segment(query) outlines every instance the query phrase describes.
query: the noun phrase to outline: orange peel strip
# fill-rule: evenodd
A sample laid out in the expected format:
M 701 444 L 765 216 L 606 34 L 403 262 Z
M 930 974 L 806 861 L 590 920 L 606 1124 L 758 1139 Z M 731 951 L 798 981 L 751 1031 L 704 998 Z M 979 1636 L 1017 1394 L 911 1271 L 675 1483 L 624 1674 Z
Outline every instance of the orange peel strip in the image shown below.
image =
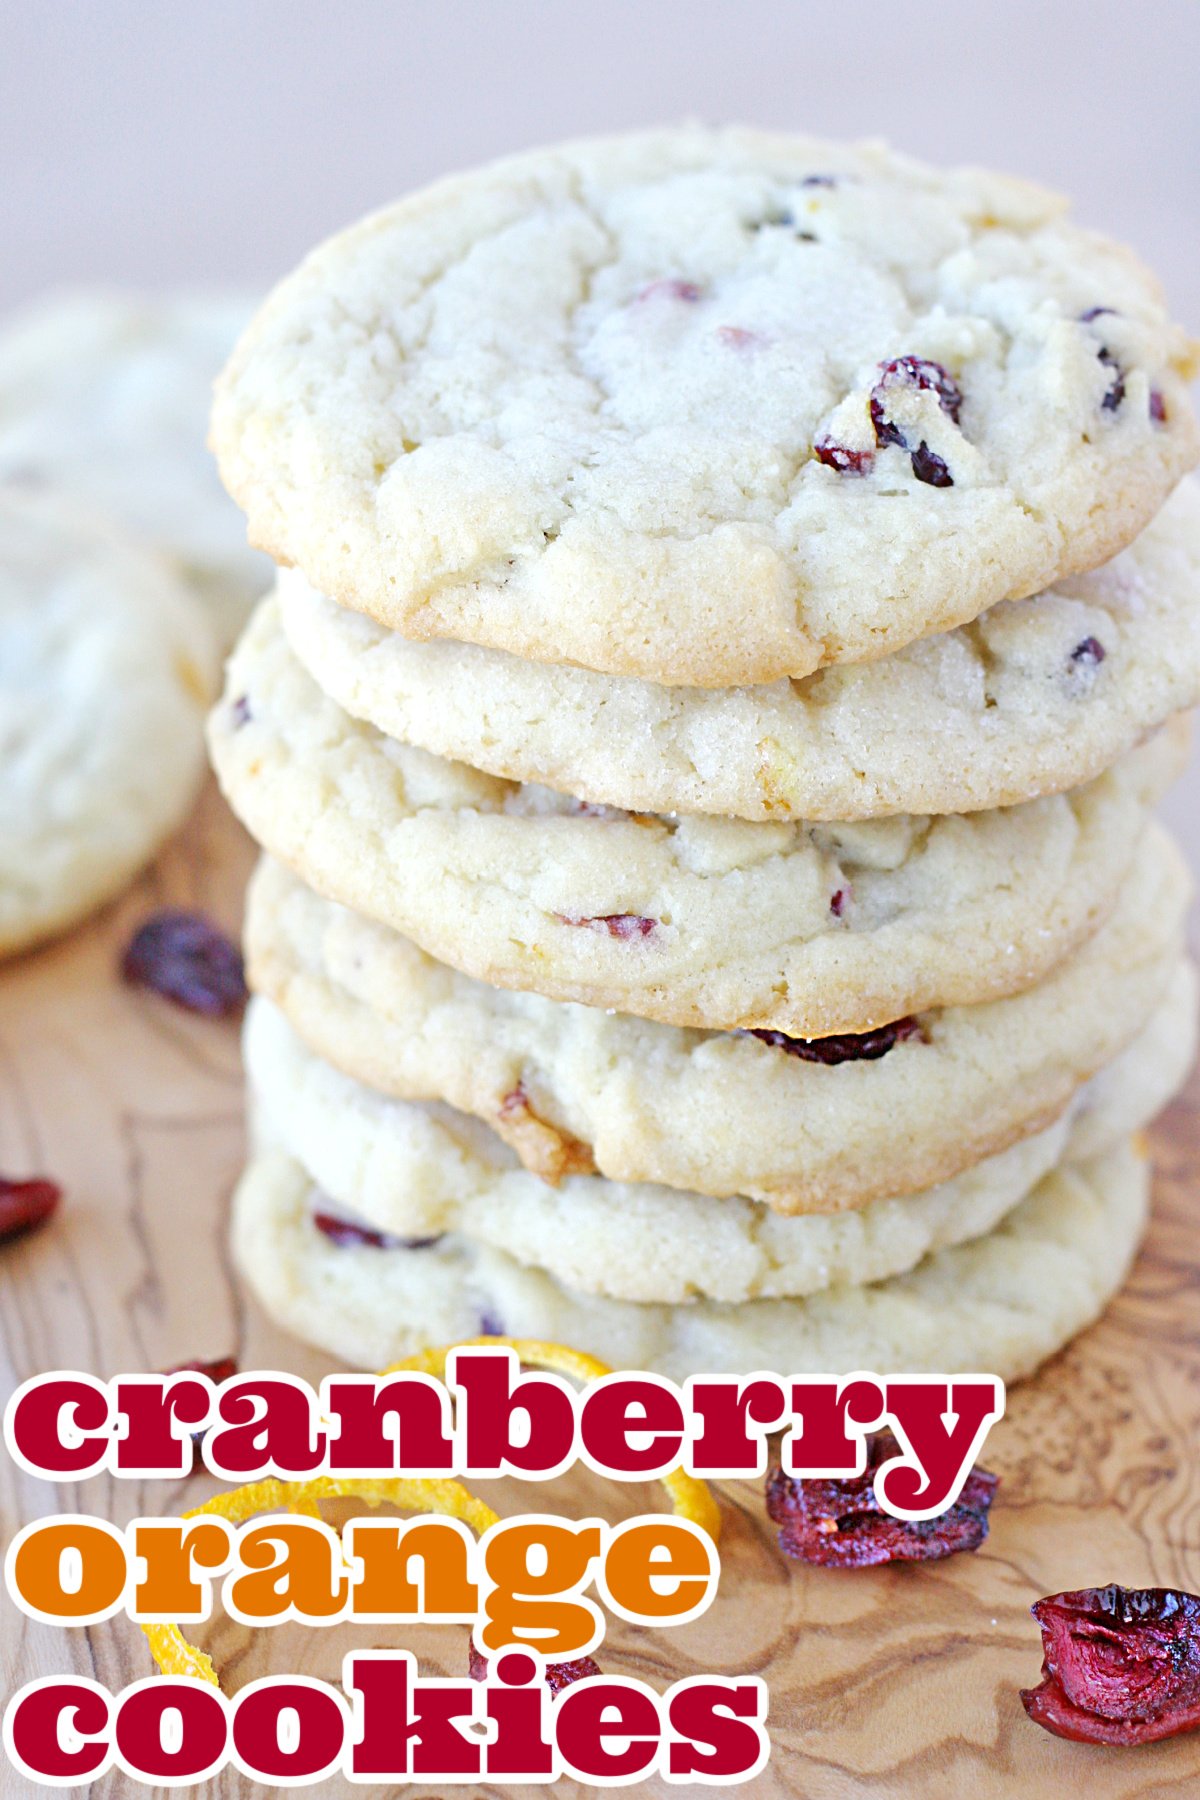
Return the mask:
M 567 1375 L 583 1383 L 613 1373 L 610 1367 L 597 1359 L 567 1346 L 536 1340 L 517 1339 L 500 1336 L 482 1336 L 442 1347 L 429 1347 L 390 1366 L 380 1373 L 422 1372 L 443 1380 L 445 1375 L 446 1360 L 451 1350 L 481 1346 L 503 1346 L 514 1350 L 521 1362 L 529 1366 Z M 706 1483 L 679 1467 L 658 1478 L 671 1503 L 673 1513 L 700 1527 L 716 1542 L 721 1531 L 721 1512 Z
M 404 1511 L 437 1513 L 459 1518 L 481 1534 L 498 1521 L 498 1515 L 460 1483 L 451 1479 L 365 1479 L 317 1477 L 308 1481 L 290 1483 L 271 1478 L 222 1493 L 183 1515 L 186 1520 L 213 1514 L 240 1524 L 261 1513 L 287 1513 L 319 1518 L 319 1500 L 356 1497 L 374 1505 L 391 1504 Z M 199 1680 L 220 1689 L 220 1678 L 209 1656 L 189 1642 L 175 1623 L 143 1624 L 142 1628 L 154 1660 L 162 1674 Z

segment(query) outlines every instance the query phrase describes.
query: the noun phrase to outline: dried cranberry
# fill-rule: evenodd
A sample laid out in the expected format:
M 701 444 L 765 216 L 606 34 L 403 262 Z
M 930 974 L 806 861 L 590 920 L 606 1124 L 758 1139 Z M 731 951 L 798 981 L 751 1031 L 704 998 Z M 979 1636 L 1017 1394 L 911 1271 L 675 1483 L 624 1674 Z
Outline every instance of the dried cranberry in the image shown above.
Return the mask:
M 242 958 L 236 946 L 210 920 L 199 914 L 177 909 L 165 909 L 149 918 L 135 933 L 122 960 L 122 973 L 126 981 L 149 988 L 189 1010 L 212 1016 L 227 1016 L 239 1013 L 245 1006 L 247 994 Z
M 574 1660 L 546 1663 L 544 1667 L 544 1679 L 553 1694 L 577 1681 L 602 1674 L 599 1665 L 590 1657 L 585 1656 Z M 469 1673 L 471 1680 L 482 1681 L 486 1679 L 489 1666 L 488 1659 L 481 1655 L 472 1641 L 469 1651 Z
M 702 298 L 702 288 L 694 282 L 678 278 L 662 278 L 647 285 L 637 296 L 640 301 L 661 297 L 675 299 L 694 304 Z
M 1082 667 L 1094 667 L 1103 662 L 1107 654 L 1104 646 L 1094 635 L 1084 638 L 1072 651 L 1070 659 L 1073 664 Z
M 851 890 L 847 887 L 839 887 L 832 896 L 830 902 L 830 910 L 834 917 L 842 918 L 851 899 Z
M 338 1247 L 365 1247 L 381 1249 L 401 1249 L 417 1251 L 432 1247 L 441 1241 L 441 1234 L 427 1236 L 401 1237 L 382 1232 L 359 1222 L 324 1210 L 316 1210 L 312 1215 L 313 1225 Z
M 918 1019 L 908 1016 L 863 1033 L 844 1034 L 812 1039 L 795 1038 L 774 1029 L 751 1029 L 748 1034 L 771 1046 L 806 1061 L 832 1066 L 854 1060 L 877 1060 L 885 1055 L 898 1043 L 911 1039 L 925 1041 L 925 1033 Z
M 1200 1727 L 1200 1596 L 1169 1589 L 1125 1589 L 1114 1583 L 1106 1587 L 1065 1592 L 1039 1600 L 1031 1609 L 1041 1628 L 1044 1654 L 1041 1685 L 1020 1693 L 1028 1716 L 1054 1735 L 1078 1741 L 1121 1746 L 1152 1742 Z
M 880 365 L 879 378 L 871 392 L 870 411 L 878 443 L 882 446 L 893 444 L 908 448 L 905 438 L 887 415 L 885 402 L 888 389 L 895 386 L 911 387 L 934 392 L 943 411 L 957 424 L 959 420 L 963 397 L 957 383 L 941 364 L 907 354 Z
M 880 1508 L 873 1487 L 875 1473 L 882 1463 L 901 1452 L 893 1435 L 884 1430 L 870 1440 L 864 1474 L 846 1479 L 817 1478 L 804 1480 L 789 1475 L 776 1463 L 768 1475 L 766 1494 L 768 1516 L 780 1526 L 779 1543 L 785 1554 L 824 1567 L 863 1567 L 898 1561 L 936 1560 L 976 1547 L 987 1537 L 989 1512 L 999 1478 L 977 1467 L 968 1476 L 956 1502 L 936 1519 L 910 1521 L 894 1518 Z
M 759 333 L 740 326 L 723 325 L 717 328 L 716 336 L 724 345 L 737 349 L 746 349 L 761 344 L 765 341 Z
M 567 925 L 585 927 L 599 931 L 606 931 L 611 937 L 623 940 L 649 937 L 656 929 L 657 921 L 639 915 L 621 914 L 575 917 L 558 913 L 558 920 Z
M 208 1362 L 186 1362 L 162 1372 L 167 1375 L 194 1373 L 207 1375 L 216 1385 L 237 1375 L 239 1370 L 237 1361 L 231 1357 Z M 206 1434 L 205 1429 L 191 1433 L 193 1450 L 192 1473 L 199 1473 L 203 1466 L 201 1447 Z
M 193 1373 L 206 1375 L 216 1384 L 231 1378 L 239 1373 L 237 1361 L 231 1357 L 209 1361 L 192 1361 L 176 1365 L 162 1373 L 169 1375 Z
M 16 1238 L 40 1229 L 56 1211 L 62 1199 L 62 1189 L 57 1183 L 45 1178 L 33 1178 L 15 1181 L 0 1177 L 0 1242 Z
M 1165 397 L 1159 389 L 1151 389 L 1149 396 L 1149 414 L 1152 421 L 1157 424 L 1164 424 L 1167 419 L 1167 411 Z
M 911 465 L 916 479 L 937 488 L 952 487 L 954 483 L 945 461 L 930 449 L 923 439 L 911 456 Z
M 856 450 L 825 437 L 815 442 L 813 446 L 814 455 L 818 461 L 842 474 L 861 476 L 869 475 L 874 468 L 875 456 L 871 450 Z
M 1115 371 L 1101 404 L 1103 410 L 1116 411 L 1125 397 L 1125 373 L 1116 358 L 1107 347 L 1102 347 L 1098 353 L 1098 360 L 1106 367 Z

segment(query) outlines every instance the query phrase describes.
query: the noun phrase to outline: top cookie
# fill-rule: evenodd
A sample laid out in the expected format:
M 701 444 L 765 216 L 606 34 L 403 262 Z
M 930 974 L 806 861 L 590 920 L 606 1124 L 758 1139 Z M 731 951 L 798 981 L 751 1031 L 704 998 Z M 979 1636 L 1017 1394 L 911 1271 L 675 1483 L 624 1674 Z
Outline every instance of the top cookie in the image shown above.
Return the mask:
M 1154 280 L 1127 250 L 1065 222 L 1063 203 L 1031 185 L 971 170 L 937 172 L 880 148 L 697 127 L 566 145 L 444 181 L 347 231 L 313 254 L 264 306 L 218 385 L 212 437 L 227 484 L 248 513 L 251 538 L 333 597 L 412 637 L 454 639 L 676 686 L 758 683 L 881 655 L 1112 556 L 1147 523 L 1200 448 L 1185 388 L 1196 350 L 1166 316 Z
M 148 296 L 85 289 L 42 300 L 9 321 L 0 335 L 0 481 L 25 492 L 38 485 L 70 491 L 164 553 L 208 605 L 222 640 L 231 644 L 255 599 L 270 583 L 270 565 L 247 545 L 244 521 L 223 492 L 204 440 L 213 381 L 252 309 L 251 300 L 241 295 Z

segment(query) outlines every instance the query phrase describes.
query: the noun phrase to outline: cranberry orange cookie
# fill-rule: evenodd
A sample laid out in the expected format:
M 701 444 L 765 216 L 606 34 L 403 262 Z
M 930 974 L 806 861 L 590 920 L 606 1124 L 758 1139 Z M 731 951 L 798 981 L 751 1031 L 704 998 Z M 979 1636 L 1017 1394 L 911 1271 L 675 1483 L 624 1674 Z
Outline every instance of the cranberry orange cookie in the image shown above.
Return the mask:
M 247 546 L 244 522 L 223 492 L 205 442 L 211 384 L 251 309 L 243 297 L 155 297 L 84 291 L 37 304 L 0 331 L 0 484 L 51 484 L 79 495 L 168 555 L 208 604 L 224 642 L 231 641 L 254 599 L 269 585 L 270 564 Z
M 1182 1084 L 1195 1049 L 1197 988 L 1194 972 L 1184 965 L 1171 993 L 1137 1039 L 1080 1091 L 1057 1122 L 933 1188 L 900 1198 L 884 1197 L 845 1213 L 786 1218 L 749 1199 L 714 1199 L 661 1187 L 573 1174 L 554 1191 L 528 1174 L 495 1136 L 448 1107 L 397 1102 L 349 1079 L 309 1052 L 269 1003 L 255 1000 L 246 1021 L 245 1050 L 253 1107 L 260 1131 L 305 1167 L 323 1192 L 335 1231 L 353 1220 L 391 1240 L 423 1241 L 451 1232 L 499 1250 L 579 1291 L 632 1300 L 677 1303 L 699 1297 L 727 1301 L 806 1294 L 903 1273 L 930 1252 L 989 1232 L 1056 1163 L 1111 1151 L 1130 1131 L 1143 1127 Z
M 326 692 L 353 715 L 396 737 L 510 779 L 549 785 L 589 802 L 645 811 L 717 813 L 749 819 L 847 820 L 901 812 L 960 812 L 1006 805 L 1089 781 L 1173 712 L 1200 700 L 1200 485 L 1187 481 L 1130 549 L 1093 572 L 1063 579 L 1035 598 L 998 604 L 971 624 L 919 641 L 880 661 L 825 669 L 803 681 L 717 691 L 674 688 L 540 663 L 461 643 L 416 643 L 314 593 L 297 570 L 281 570 L 278 591 L 281 622 L 293 649 Z
M 0 956 L 51 936 L 119 892 L 182 820 L 204 772 L 203 717 L 217 685 L 217 655 L 209 625 L 192 595 L 166 565 L 59 498 L 0 493 L 0 933 Z
M 656 1370 L 678 1380 L 702 1371 L 846 1373 L 866 1368 L 883 1373 L 992 1371 L 1010 1382 L 1028 1374 L 1098 1316 L 1127 1274 L 1145 1225 L 1149 1185 L 1149 1165 L 1128 1141 L 1093 1160 L 1052 1170 L 992 1231 L 970 1242 L 934 1251 L 907 1273 L 869 1285 L 842 1285 L 804 1298 L 645 1304 L 584 1295 L 502 1253 L 453 1234 L 424 1244 L 404 1244 L 328 1216 L 323 1196 L 301 1164 L 277 1150 L 263 1148 L 244 1174 L 234 1201 L 234 1253 L 248 1283 L 275 1321 L 310 1342 L 358 1366 L 378 1369 L 429 1344 L 495 1333 L 569 1342 L 619 1368 Z
M 212 434 L 227 486 L 248 514 L 251 539 L 331 596 L 412 637 L 446 637 L 671 685 L 722 686 L 804 676 L 827 664 L 876 658 L 1107 559 L 1145 527 L 1199 451 L 1186 388 L 1196 350 L 1166 316 L 1156 282 L 1126 249 L 1068 223 L 1061 200 L 1028 184 L 973 170 L 936 171 L 875 145 L 845 146 L 750 131 L 689 127 L 549 148 L 441 182 L 333 238 L 275 292 L 244 336 L 219 386 Z
M 403 939 L 316 898 L 279 869 L 266 868 L 255 885 L 247 936 L 251 983 L 280 1004 L 304 1040 L 322 1056 L 368 1085 L 406 1099 L 444 1101 L 483 1120 L 511 1144 L 524 1163 L 550 1180 L 581 1170 L 712 1194 L 754 1196 L 786 1213 L 833 1211 L 938 1182 L 1053 1120 L 1080 1086 L 1140 1031 L 1178 974 L 1189 879 L 1166 833 L 1155 826 L 1147 836 L 1109 922 L 1040 984 L 1006 1000 L 924 1013 L 860 1035 L 794 1040 L 778 1032 L 702 1032 L 494 989 L 433 961 Z
M 488 982 L 689 1025 L 762 1027 L 808 1037 L 865 1029 L 934 1005 L 963 1004 L 1013 993 L 1039 979 L 1100 923 L 1136 851 L 1147 812 L 1177 768 L 1184 728 L 1178 724 L 1082 789 L 991 812 L 934 819 L 907 817 L 830 827 L 600 812 L 544 789 L 520 787 L 414 749 L 356 722 L 325 696 L 290 652 L 270 602 L 263 605 L 230 662 L 226 698 L 211 720 L 210 741 L 224 791 L 255 838 L 320 892 L 415 939 L 430 954 Z

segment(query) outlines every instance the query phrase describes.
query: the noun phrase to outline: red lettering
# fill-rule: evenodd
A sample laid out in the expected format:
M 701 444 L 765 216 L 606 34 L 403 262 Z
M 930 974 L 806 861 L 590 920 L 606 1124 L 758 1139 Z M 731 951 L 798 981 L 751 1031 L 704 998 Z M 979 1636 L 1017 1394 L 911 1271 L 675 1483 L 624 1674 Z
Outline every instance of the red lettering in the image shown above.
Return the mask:
M 791 1387 L 791 1408 L 798 1421 L 784 1437 L 781 1454 L 785 1470 L 792 1475 L 836 1477 L 858 1474 L 865 1463 L 863 1432 L 877 1428 L 884 1418 L 885 1400 L 883 1387 L 873 1377 L 855 1376 L 842 1381 L 832 1377 L 795 1380 Z
M 234 1749 L 249 1775 L 260 1781 L 292 1782 L 307 1781 L 332 1772 L 339 1762 L 347 1731 L 347 1719 L 343 1704 L 326 1684 L 305 1678 L 267 1678 L 248 1685 L 238 1696 L 232 1712 L 231 1730 Z
M 327 1435 L 314 1424 L 312 1391 L 297 1379 L 280 1375 L 256 1375 L 222 1385 L 216 1409 L 221 1423 L 208 1432 L 202 1449 L 205 1462 L 213 1473 L 238 1482 L 268 1474 L 286 1478 L 310 1474 L 323 1465 Z
M 686 1422 L 683 1409 L 673 1388 L 645 1376 L 623 1375 L 601 1379 L 588 1393 L 580 1422 L 583 1451 L 608 1472 L 646 1477 L 672 1468 L 678 1463 Z M 649 1436 L 650 1442 L 637 1447 L 630 1439 Z
M 669 1772 L 676 1777 L 694 1776 L 710 1781 L 754 1774 L 765 1764 L 770 1749 L 762 1721 L 766 1718 L 766 1686 L 758 1677 L 736 1682 L 698 1677 L 676 1684 L 667 1694 L 669 1728 L 681 1741 L 673 1741 L 669 1748 Z
M 446 1429 L 449 1413 L 447 1389 L 426 1375 L 406 1374 L 379 1380 L 371 1376 L 347 1376 L 328 1379 L 323 1385 L 323 1409 L 328 1417 L 340 1420 L 340 1432 L 330 1438 L 328 1460 L 330 1472 L 368 1474 L 400 1472 L 410 1476 L 432 1476 L 453 1472 L 454 1444 Z
M 52 1479 L 97 1473 L 104 1466 L 110 1419 L 109 1399 L 104 1385 L 88 1375 L 65 1373 L 36 1378 L 25 1385 L 10 1404 L 5 1431 L 16 1458 L 35 1474 Z
M 556 1701 L 556 1732 L 559 1751 L 571 1773 L 583 1779 L 630 1780 L 647 1771 L 656 1760 L 661 1737 L 661 1723 L 656 1699 L 640 1686 L 613 1676 L 598 1676 L 564 1689 Z M 609 1739 L 623 1739 L 621 1747 L 609 1747 Z
M 464 1466 L 474 1474 L 549 1476 L 568 1466 L 574 1446 L 575 1412 L 572 1392 L 560 1378 L 543 1374 L 521 1374 L 514 1351 L 490 1348 L 457 1350 L 448 1357 L 448 1380 L 460 1390 L 463 1413 Z M 513 1432 L 516 1419 L 524 1421 L 519 1436 Z
M 782 1383 L 765 1376 L 745 1380 L 730 1377 L 694 1378 L 686 1384 L 690 1407 L 700 1421 L 700 1432 L 695 1436 L 688 1461 L 689 1469 L 698 1476 L 747 1477 L 766 1473 L 766 1432 L 782 1424 L 786 1406 L 786 1394 Z M 750 1420 L 760 1429 L 750 1431 Z
M 1004 1388 L 996 1376 L 966 1376 L 952 1380 L 891 1379 L 888 1383 L 888 1407 L 901 1442 L 913 1453 L 885 1463 L 876 1475 L 875 1488 L 881 1504 L 903 1518 L 933 1517 L 951 1506 L 980 1450 L 988 1426 L 1003 1414 Z

